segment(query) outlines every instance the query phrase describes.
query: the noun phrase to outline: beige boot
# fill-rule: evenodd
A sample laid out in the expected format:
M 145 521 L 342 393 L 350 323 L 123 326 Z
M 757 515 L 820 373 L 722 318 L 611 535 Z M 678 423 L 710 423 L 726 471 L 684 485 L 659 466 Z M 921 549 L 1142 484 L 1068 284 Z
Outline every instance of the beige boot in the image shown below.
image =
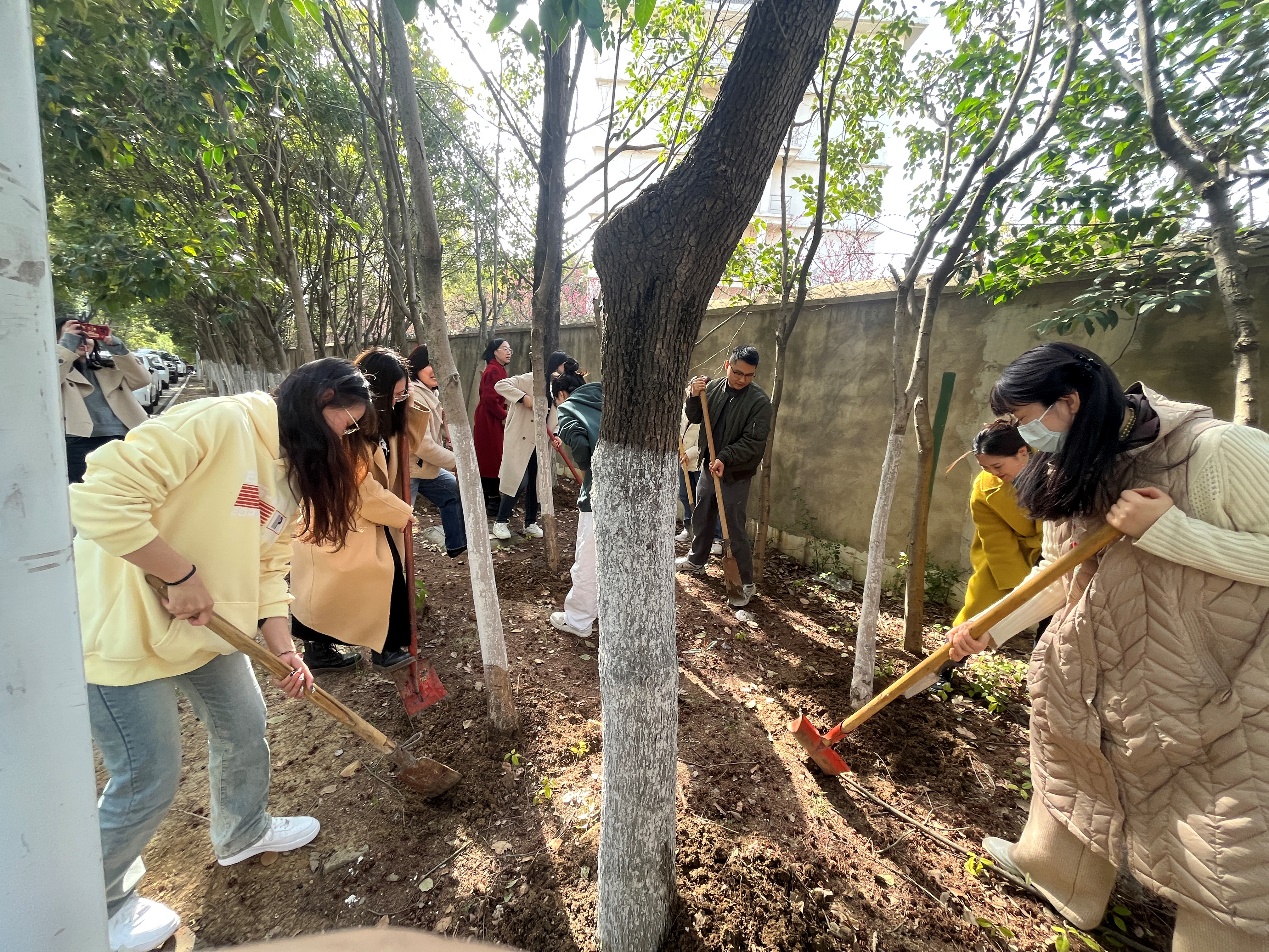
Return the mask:
M 984 847 L 1000 868 L 1028 881 L 1031 890 L 1046 900 L 1061 916 L 1080 930 L 1089 931 L 1101 924 L 1116 878 L 1116 869 L 1114 865 L 1080 841 L 1052 816 L 1037 798 L 1033 798 L 1027 823 L 1017 843 L 991 838 L 984 839 Z
M 1210 916 L 1184 907 L 1178 907 L 1171 952 L 1262 952 L 1269 947 L 1269 935 L 1256 935 L 1238 930 L 1217 921 Z

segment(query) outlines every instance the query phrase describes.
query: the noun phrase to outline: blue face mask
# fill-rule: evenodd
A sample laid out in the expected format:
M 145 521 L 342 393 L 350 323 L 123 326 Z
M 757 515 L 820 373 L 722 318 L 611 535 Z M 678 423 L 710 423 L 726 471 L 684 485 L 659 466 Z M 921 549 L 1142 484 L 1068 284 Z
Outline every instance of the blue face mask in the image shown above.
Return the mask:
M 1045 410 L 1041 417 L 1033 421 L 1018 426 L 1018 433 L 1031 448 L 1038 452 L 1053 454 L 1060 452 L 1066 440 L 1067 432 L 1055 432 L 1043 424 L 1043 419 L 1055 404 Z

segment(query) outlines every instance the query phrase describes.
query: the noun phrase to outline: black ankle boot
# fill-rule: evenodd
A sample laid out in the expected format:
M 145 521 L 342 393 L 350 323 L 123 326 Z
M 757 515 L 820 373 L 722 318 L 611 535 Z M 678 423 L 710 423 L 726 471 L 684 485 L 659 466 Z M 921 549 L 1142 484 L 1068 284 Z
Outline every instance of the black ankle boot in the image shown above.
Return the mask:
M 358 655 L 346 655 L 327 642 L 305 641 L 304 660 L 310 671 L 327 671 L 345 669 L 355 665 L 358 660 Z
M 392 671 L 410 664 L 414 659 L 408 650 L 400 649 L 395 649 L 384 652 L 371 652 L 372 664 L 378 669 L 386 671 Z

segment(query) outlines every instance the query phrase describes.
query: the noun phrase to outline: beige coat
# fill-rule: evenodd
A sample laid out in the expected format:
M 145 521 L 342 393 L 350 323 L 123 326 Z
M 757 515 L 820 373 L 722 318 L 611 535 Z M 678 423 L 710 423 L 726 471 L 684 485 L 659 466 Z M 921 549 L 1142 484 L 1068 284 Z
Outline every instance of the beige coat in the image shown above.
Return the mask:
M 148 419 L 148 415 L 132 394 L 133 390 L 150 386 L 150 372 L 131 354 L 112 355 L 115 368 L 103 367 L 94 372 L 108 404 L 123 425 L 131 430 Z M 93 424 L 84 398 L 92 392 L 93 386 L 74 366 L 77 355 L 72 351 L 58 345 L 57 354 L 65 434 L 69 436 L 91 437 Z
M 1269 588 L 1163 558 L 1148 551 L 1139 541 L 1122 540 L 1066 578 L 1066 603 L 1035 649 L 1030 672 L 1032 772 L 1039 801 L 1078 838 L 1114 862 L 1125 856 L 1134 877 L 1170 899 L 1239 930 L 1269 936 L 1269 654 Z M 1155 485 L 1173 497 L 1176 507 L 1166 518 L 1194 520 L 1194 533 L 1266 533 L 1269 525 L 1233 523 L 1222 510 L 1200 525 L 1193 514 L 1195 448 L 1235 428 L 1212 420 L 1208 408 L 1182 404 L 1146 392 L 1162 423 L 1158 441 L 1126 455 L 1124 486 Z M 1055 527 L 1056 540 L 1063 549 L 1095 526 L 1067 521 Z M 1263 470 L 1240 475 L 1263 486 Z
M 505 399 L 508 405 L 508 413 L 504 426 L 504 441 L 502 461 L 499 473 L 500 493 L 515 497 L 535 448 L 534 411 L 524 405 L 523 398 L 526 393 L 532 394 L 534 401 L 546 399 L 544 391 L 535 388 L 535 378 L 532 371 L 499 381 L 495 387 L 497 393 Z M 556 423 L 556 410 L 551 406 L 547 419 L 547 427 L 553 431 Z
M 411 384 L 412 409 L 423 423 L 410 427 L 412 435 L 417 433 L 417 437 L 413 442 L 410 463 L 410 479 L 435 479 L 442 469 L 452 471 L 456 469 L 455 454 L 445 446 L 443 414 L 439 394 L 418 382 Z
M 398 553 L 404 552 L 402 531 L 413 513 L 411 506 L 391 491 L 388 464 L 381 449 L 375 448 L 370 472 L 362 479 L 356 525 L 340 549 L 301 542 L 302 528 L 297 531 L 292 546 L 291 589 L 294 601 L 291 607 L 293 616 L 312 629 L 346 643 L 381 651 L 388 632 L 394 564 L 383 526 L 391 527 Z

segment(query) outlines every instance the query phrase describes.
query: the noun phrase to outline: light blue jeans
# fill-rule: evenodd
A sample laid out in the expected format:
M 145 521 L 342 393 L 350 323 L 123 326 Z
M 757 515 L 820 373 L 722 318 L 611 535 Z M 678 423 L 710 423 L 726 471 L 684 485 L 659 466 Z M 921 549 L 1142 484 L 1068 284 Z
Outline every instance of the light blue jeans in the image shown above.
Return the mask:
M 229 856 L 252 845 L 266 833 L 272 820 L 266 811 L 270 772 L 269 748 L 264 737 L 266 718 L 263 697 L 245 654 L 223 655 L 187 674 L 128 686 L 87 685 L 92 734 L 110 777 L 98 804 L 108 915 L 112 915 L 123 905 L 146 870 L 140 856 L 175 799 L 180 776 L 181 742 L 176 691 L 185 695 L 208 734 L 211 841 L 218 857 Z

